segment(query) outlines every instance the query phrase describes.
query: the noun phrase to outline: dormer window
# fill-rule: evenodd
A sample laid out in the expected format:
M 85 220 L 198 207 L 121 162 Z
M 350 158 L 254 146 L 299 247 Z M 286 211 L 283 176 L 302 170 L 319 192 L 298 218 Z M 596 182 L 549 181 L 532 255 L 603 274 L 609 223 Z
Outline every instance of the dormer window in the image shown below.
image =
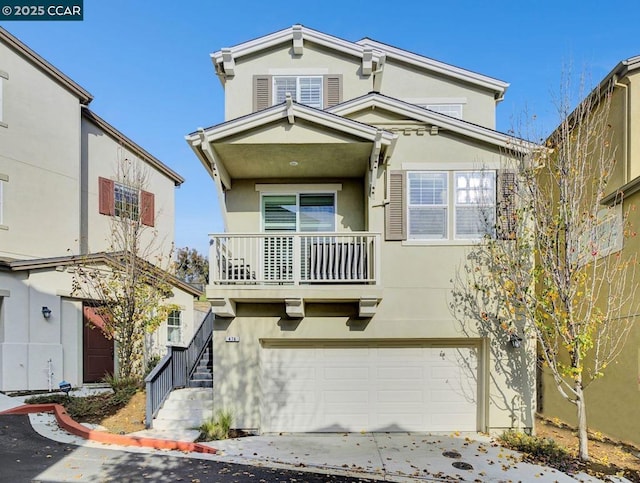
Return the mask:
M 273 103 L 278 104 L 284 102 L 286 98 L 286 94 L 289 93 L 293 100 L 302 104 L 319 109 L 323 108 L 323 76 L 273 76 Z

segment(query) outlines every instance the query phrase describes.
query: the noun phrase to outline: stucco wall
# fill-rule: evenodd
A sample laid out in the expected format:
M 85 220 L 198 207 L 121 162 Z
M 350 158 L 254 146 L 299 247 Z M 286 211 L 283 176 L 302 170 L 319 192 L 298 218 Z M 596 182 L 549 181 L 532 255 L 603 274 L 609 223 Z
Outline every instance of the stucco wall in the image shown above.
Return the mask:
M 174 182 L 142 161 L 100 128 L 85 118 L 82 118 L 82 161 L 84 174 L 82 182 L 82 239 L 86 252 L 93 253 L 107 250 L 111 241 L 111 228 L 114 217 L 99 214 L 98 179 L 101 177 L 118 181 L 117 172 L 119 163 L 126 159 L 140 163 L 142 173 L 146 180 L 142 189 L 155 195 L 155 227 L 143 227 L 141 247 L 153 244 L 155 254 L 169 255 L 174 237 L 175 206 L 174 199 Z
M 82 384 L 83 325 L 82 301 L 71 296 L 73 274 L 67 269 L 62 267 L 58 270 L 54 268 L 12 273 L 0 272 L 1 299 L 0 314 L 0 391 L 48 389 L 48 360 L 51 359 L 52 382 L 54 387 L 63 379 L 71 383 L 74 387 Z M 193 296 L 174 287 L 174 296 L 166 302 L 178 305 L 182 311 L 183 331 L 185 342 L 189 341 L 200 321 L 194 322 Z M 167 335 L 165 322 L 151 338 L 157 346 L 149 348 L 163 355 L 166 350 Z M 42 314 L 43 305 L 51 309 L 50 319 L 45 319 Z
M 4 217 L 0 233 L 0 256 L 19 258 L 35 258 L 65 254 L 68 250 L 77 251 L 79 234 L 80 119 L 79 99 L 63 88 L 4 45 L 0 43 L 0 69 L 8 74 L 9 78 L 3 81 L 3 120 L 8 127 L 0 126 L 0 174 L 8 176 L 8 182 L 4 182 L 3 205 Z
M 227 78 L 225 85 L 225 120 L 234 119 L 253 111 L 253 75 L 312 75 L 341 74 L 343 79 L 342 100 L 346 101 L 367 94 L 373 90 L 374 75 L 363 76 L 361 73 L 362 59 L 330 51 L 307 41 L 302 55 L 292 54 L 291 42 L 286 42 L 267 51 L 261 52 L 259 56 L 249 56 L 241 58 L 236 61 L 233 77 Z M 491 128 L 495 128 L 495 110 L 496 104 L 493 93 L 475 86 L 430 72 L 393 60 L 386 60 L 380 90 L 382 94 L 416 103 L 427 100 L 431 103 L 456 103 L 460 100 L 463 104 L 463 119 Z

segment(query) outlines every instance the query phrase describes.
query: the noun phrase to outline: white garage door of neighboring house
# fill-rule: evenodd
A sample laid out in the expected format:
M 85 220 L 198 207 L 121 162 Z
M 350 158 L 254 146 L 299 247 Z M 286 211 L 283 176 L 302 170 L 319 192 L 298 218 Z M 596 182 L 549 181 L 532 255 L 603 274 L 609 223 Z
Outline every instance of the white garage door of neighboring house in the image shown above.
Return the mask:
M 401 347 L 376 344 L 351 347 L 322 345 L 313 347 L 277 345 L 266 342 L 261 349 L 262 400 L 261 405 L 261 432 L 268 432 L 448 431 L 478 431 L 478 348 L 466 346 L 456 347 L 415 346 Z

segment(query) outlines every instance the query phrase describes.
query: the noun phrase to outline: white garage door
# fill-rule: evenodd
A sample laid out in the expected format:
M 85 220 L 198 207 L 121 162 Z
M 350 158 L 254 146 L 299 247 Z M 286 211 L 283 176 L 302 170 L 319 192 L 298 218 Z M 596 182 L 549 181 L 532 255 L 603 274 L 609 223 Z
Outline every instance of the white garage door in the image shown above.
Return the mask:
M 261 428 L 262 432 L 421 431 L 474 431 L 478 429 L 477 381 L 478 377 L 478 353 L 475 347 L 436 347 L 432 346 L 394 347 L 371 345 L 356 347 L 322 346 L 304 347 L 271 346 L 264 344 L 261 355 L 262 375 Z

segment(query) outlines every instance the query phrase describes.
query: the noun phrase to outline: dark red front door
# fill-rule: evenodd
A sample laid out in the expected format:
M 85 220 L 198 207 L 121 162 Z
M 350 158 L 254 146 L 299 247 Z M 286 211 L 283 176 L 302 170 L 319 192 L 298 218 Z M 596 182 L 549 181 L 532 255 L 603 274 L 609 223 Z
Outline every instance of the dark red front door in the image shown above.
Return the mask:
M 106 337 L 101 329 L 100 318 L 95 312 L 95 308 L 90 306 L 84 305 L 83 311 L 83 382 L 88 383 L 97 382 L 101 382 L 106 374 L 113 374 L 114 368 L 114 345 L 113 340 Z

